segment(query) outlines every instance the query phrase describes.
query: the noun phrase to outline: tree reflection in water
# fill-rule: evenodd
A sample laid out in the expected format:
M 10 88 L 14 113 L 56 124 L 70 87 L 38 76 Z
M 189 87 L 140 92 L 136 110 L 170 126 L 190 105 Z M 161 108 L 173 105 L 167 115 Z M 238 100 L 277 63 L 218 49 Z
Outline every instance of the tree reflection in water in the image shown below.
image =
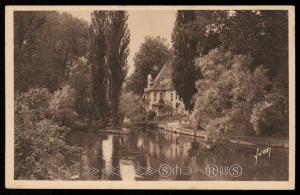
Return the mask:
M 270 159 L 267 157 L 260 157 L 256 166 L 254 156 L 256 152 L 256 148 L 242 147 L 226 144 L 217 144 L 213 145 L 199 138 L 195 138 L 167 132 L 153 128 L 139 127 L 141 128 L 132 129 L 130 135 L 107 135 L 98 133 L 74 132 L 69 135 L 68 140 L 71 144 L 76 144 L 82 147 L 80 160 L 81 166 L 91 166 L 100 171 L 93 175 L 82 175 L 82 170 L 79 179 L 86 180 L 184 180 L 288 180 L 288 151 L 276 149 L 272 148 L 272 154 Z M 229 174 L 219 174 L 211 178 L 205 174 L 205 168 L 212 164 L 216 166 L 220 169 L 235 164 L 242 166 L 242 175 L 238 177 L 233 177 Z M 192 173 L 186 175 L 178 174 L 171 174 L 165 177 L 157 171 L 148 175 L 144 174 L 146 169 L 152 168 L 158 170 L 163 165 L 167 165 L 172 168 L 177 167 L 191 167 Z M 102 169 L 113 169 L 114 174 L 104 174 Z M 69 161 L 76 159 L 75 155 L 71 157 L 65 157 Z

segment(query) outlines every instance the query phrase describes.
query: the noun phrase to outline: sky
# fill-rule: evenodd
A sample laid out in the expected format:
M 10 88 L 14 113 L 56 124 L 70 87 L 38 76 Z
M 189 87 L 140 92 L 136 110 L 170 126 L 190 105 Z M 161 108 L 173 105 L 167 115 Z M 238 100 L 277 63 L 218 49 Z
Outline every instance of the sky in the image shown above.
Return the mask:
M 145 37 L 149 35 L 150 36 L 160 36 L 166 39 L 170 47 L 171 45 L 171 36 L 175 20 L 176 14 L 176 10 L 165 11 L 167 10 L 156 10 L 158 11 L 153 10 L 141 11 L 136 10 L 132 11 L 128 11 L 129 16 L 128 21 L 128 25 L 130 32 L 130 42 L 129 46 L 130 50 L 130 53 L 128 57 L 128 63 L 129 67 L 128 76 L 133 73 L 134 69 L 133 60 L 136 52 L 138 52 L 140 46 L 143 42 Z M 84 20 L 90 23 L 91 21 L 91 11 L 69 11 L 73 16 Z

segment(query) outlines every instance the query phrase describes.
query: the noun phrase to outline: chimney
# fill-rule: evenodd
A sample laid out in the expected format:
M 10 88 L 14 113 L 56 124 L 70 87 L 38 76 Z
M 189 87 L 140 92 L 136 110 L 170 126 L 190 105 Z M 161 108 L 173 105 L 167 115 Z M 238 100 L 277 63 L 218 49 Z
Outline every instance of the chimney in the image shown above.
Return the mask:
M 147 81 L 147 88 L 150 88 L 152 85 L 152 78 L 151 74 L 148 74 Z

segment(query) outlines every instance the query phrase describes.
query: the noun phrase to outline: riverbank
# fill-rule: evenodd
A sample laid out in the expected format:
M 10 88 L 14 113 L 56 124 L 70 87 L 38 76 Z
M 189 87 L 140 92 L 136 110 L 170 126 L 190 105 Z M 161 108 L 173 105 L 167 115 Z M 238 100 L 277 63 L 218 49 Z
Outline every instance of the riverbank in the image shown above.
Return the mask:
M 237 145 L 248 146 L 257 146 L 281 148 L 289 148 L 289 142 L 288 138 L 266 137 L 254 137 L 248 136 L 246 137 L 228 136 L 211 137 L 204 131 L 199 131 L 182 127 L 179 123 L 161 123 L 156 125 L 159 127 L 157 128 L 174 133 L 192 136 L 204 138 L 206 141 L 217 142 L 225 142 Z
M 130 129 L 129 128 L 125 126 L 117 129 L 112 127 L 108 126 L 107 127 L 102 124 L 101 121 L 76 121 L 72 127 L 73 131 L 77 131 L 94 132 L 101 133 L 114 134 L 118 134 L 127 135 L 130 133 Z
M 224 136 L 214 137 L 210 136 L 204 131 L 195 130 L 188 128 L 184 127 L 183 125 L 178 122 L 149 122 L 151 124 L 157 125 L 158 128 L 173 133 L 187 135 L 187 136 L 203 138 L 207 141 L 215 143 L 219 142 L 228 143 L 240 146 L 264 147 L 285 148 L 289 148 L 289 142 L 288 138 L 270 137 L 263 137 L 245 136 L 241 137 L 233 136 Z M 104 127 L 98 122 L 91 122 L 89 123 L 81 123 L 81 125 L 77 125 L 77 130 L 86 130 L 94 132 L 102 133 L 115 134 L 130 134 L 130 124 L 124 123 L 124 127 L 120 129 L 116 130 L 108 127 Z M 146 122 L 137 122 L 133 124 L 149 124 Z

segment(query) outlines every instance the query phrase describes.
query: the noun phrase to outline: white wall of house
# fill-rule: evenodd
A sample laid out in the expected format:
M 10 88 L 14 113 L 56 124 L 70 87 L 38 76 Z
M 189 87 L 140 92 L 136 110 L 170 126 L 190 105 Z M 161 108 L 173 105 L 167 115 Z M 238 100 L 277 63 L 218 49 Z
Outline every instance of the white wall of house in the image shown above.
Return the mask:
M 147 78 L 147 86 L 144 90 L 144 94 L 143 98 L 148 102 L 146 105 L 146 110 L 147 112 L 151 110 L 155 111 L 158 116 L 160 111 L 157 110 L 163 107 L 160 105 L 154 105 L 159 103 L 161 96 L 163 99 L 165 104 L 166 104 L 172 107 L 172 114 L 174 115 L 178 115 L 176 114 L 183 115 L 188 113 L 185 109 L 183 102 L 179 97 L 172 85 L 172 78 L 167 75 L 171 73 L 165 73 L 164 77 L 162 71 L 170 71 L 170 69 L 166 69 L 166 64 L 162 69 L 161 71 L 155 79 L 152 79 L 152 76 L 149 74 Z M 160 114 L 164 115 L 164 111 Z
M 149 104 L 147 110 L 152 110 L 153 108 L 152 104 L 158 103 L 160 98 L 160 94 L 162 94 L 163 100 L 164 98 L 165 103 L 171 105 L 175 115 L 175 113 L 182 115 L 185 114 L 185 111 L 183 102 L 180 100 L 178 95 L 175 90 L 173 91 L 149 91 L 145 97 L 149 102 Z M 177 108 L 176 105 L 179 105 Z

